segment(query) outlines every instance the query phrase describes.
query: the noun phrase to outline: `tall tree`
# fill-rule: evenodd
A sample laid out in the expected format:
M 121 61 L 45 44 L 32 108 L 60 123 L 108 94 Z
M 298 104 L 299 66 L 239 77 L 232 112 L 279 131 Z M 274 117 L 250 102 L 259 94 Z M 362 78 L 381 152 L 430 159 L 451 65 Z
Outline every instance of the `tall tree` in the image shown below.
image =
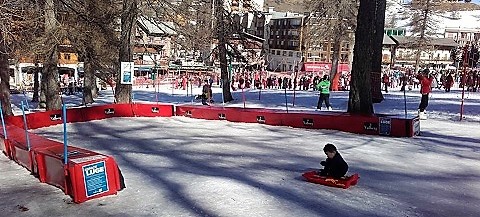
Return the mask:
M 382 63 L 382 59 L 383 41 L 385 20 L 386 4 L 386 0 L 377 0 L 375 4 L 375 21 L 373 29 L 374 33 L 372 40 L 372 47 L 373 51 L 372 58 L 371 81 L 371 85 L 372 103 L 380 103 L 384 99 L 383 95 L 381 91 L 381 81 Z
M 5 41 L 4 36 L 3 29 L 0 29 L 0 100 L 2 104 L 2 111 L 3 109 L 5 115 L 11 115 L 12 111 L 10 101 L 10 92 L 9 77 L 10 79 L 9 73 L 8 54 L 7 45 Z
M 224 0 L 215 0 L 215 8 L 216 28 L 216 32 L 218 43 L 218 56 L 220 64 L 222 83 L 222 90 L 223 98 L 224 102 L 229 102 L 233 100 L 233 98 L 230 89 L 230 82 L 229 73 L 227 69 L 227 57 L 226 59 L 227 52 L 226 48 L 227 40 L 226 36 L 225 17 Z
M 32 47 L 31 41 L 34 41 L 34 37 L 38 31 L 37 30 L 42 25 L 39 21 L 38 16 L 35 12 L 35 4 L 21 0 L 0 0 L 0 99 L 2 103 L 2 108 L 5 114 L 9 115 L 12 114 L 10 95 L 10 86 L 9 59 L 18 59 L 20 55 L 19 53 L 26 53 L 23 51 L 31 51 Z
M 58 26 L 56 16 L 56 5 L 54 0 L 45 0 L 45 28 L 46 42 L 45 40 L 46 50 L 44 60 L 45 60 L 43 69 L 42 78 L 43 92 L 45 93 L 46 105 L 46 110 L 57 110 L 61 109 L 62 103 L 59 93 L 60 93 L 60 90 L 58 82 L 59 76 L 57 65 L 58 65 L 58 46 L 62 41 L 57 37 Z
M 330 80 L 332 81 L 337 73 L 339 60 L 340 58 L 342 43 L 349 43 L 353 41 L 353 34 L 356 24 L 356 20 L 358 8 L 358 4 L 357 0 L 338 0 L 334 1 L 326 0 L 307 0 L 306 2 L 311 10 L 311 15 L 309 19 L 309 30 L 308 30 L 310 37 L 305 37 L 307 43 L 314 46 L 330 44 L 333 49 L 333 53 L 331 56 L 332 65 L 330 73 Z
M 119 50 L 119 57 L 117 73 L 115 92 L 115 99 L 117 103 L 131 103 L 132 90 L 132 86 L 128 84 L 121 84 L 120 67 L 121 62 L 133 62 L 132 41 L 134 27 L 136 20 L 138 11 L 137 4 L 137 0 L 123 0 L 123 4 L 121 18 L 121 28 Z
M 384 22 L 382 21 L 377 21 L 378 17 L 381 17 L 381 13 L 385 13 L 386 0 L 360 0 L 360 3 L 357 18 L 357 26 L 355 34 L 355 41 L 353 61 L 351 76 L 351 86 L 349 94 L 348 112 L 352 113 L 369 114 L 374 114 L 371 87 L 371 74 L 375 64 L 378 53 L 375 49 L 381 49 L 382 45 L 382 41 L 378 39 L 380 30 L 382 33 L 382 40 L 383 38 L 383 25 L 382 29 L 378 29 L 380 25 L 376 22 Z

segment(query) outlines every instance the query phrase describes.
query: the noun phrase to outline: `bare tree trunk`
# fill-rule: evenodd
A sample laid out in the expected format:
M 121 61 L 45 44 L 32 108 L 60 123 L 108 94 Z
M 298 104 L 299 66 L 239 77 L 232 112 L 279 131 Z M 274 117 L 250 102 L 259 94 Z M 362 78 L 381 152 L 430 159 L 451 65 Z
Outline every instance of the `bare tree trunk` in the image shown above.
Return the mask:
M 3 34 L 0 34 L 0 88 L 0 100 L 2 104 L 2 107 L 4 115 L 12 115 L 12 111 L 10 97 L 10 86 L 9 84 L 10 80 L 9 71 L 8 56 L 6 50 L 6 45 L 3 41 Z
M 341 42 L 341 37 L 335 37 L 332 45 L 333 47 L 332 67 L 330 73 L 330 81 L 332 85 L 330 87 L 331 90 L 338 90 L 338 81 L 335 85 L 334 82 L 335 82 L 334 79 L 336 75 L 338 72 L 338 64 L 340 56 L 341 45 L 342 41 Z
M 32 102 L 39 102 L 40 83 L 40 77 L 41 70 L 39 67 L 39 58 L 38 54 L 35 54 L 34 64 L 35 64 L 34 76 L 33 83 L 34 81 L 33 87 L 33 91 Z M 41 11 L 41 3 L 38 1 L 36 1 L 35 4 L 35 10 L 40 11 Z
M 46 101 L 46 110 L 57 110 L 61 109 L 62 105 L 60 94 L 59 96 L 60 90 L 58 82 L 59 77 L 57 65 L 58 65 L 58 55 L 57 46 L 53 47 L 48 56 L 44 65 L 42 76 L 42 84 L 45 84 L 45 88 L 44 90 Z
M 121 18 L 121 31 L 119 53 L 119 60 L 116 71 L 117 73 L 115 92 L 115 98 L 117 103 L 131 103 L 132 86 L 128 84 L 121 84 L 121 71 L 120 66 L 121 62 L 132 62 L 133 60 L 131 44 L 133 34 L 132 33 L 134 24 L 136 19 L 137 11 L 137 0 L 123 0 L 123 10 Z
M 373 39 L 372 44 L 373 51 L 372 62 L 371 78 L 372 86 L 371 90 L 372 94 L 372 103 L 378 103 L 382 102 L 384 98 L 381 89 L 382 54 L 383 41 L 385 18 L 386 4 L 386 0 L 376 0 L 375 15 L 375 22 Z
M 87 46 L 85 50 L 86 52 L 84 60 L 84 72 L 83 93 L 83 102 L 86 106 L 86 104 L 90 104 L 94 102 L 93 88 L 95 84 L 94 69 L 92 62 L 92 55 L 93 49 L 91 49 L 91 45 L 85 45 Z
M 39 58 L 35 57 L 35 62 L 34 77 L 33 91 L 32 102 L 38 102 L 39 100 L 39 94 L 40 84 L 39 77 L 40 71 L 41 69 L 39 68 L 38 59 Z
M 215 10 L 217 22 L 217 29 L 216 27 L 218 39 L 219 58 L 221 73 L 222 82 L 223 98 L 224 102 L 229 102 L 233 100 L 233 98 L 230 89 L 230 82 L 229 73 L 227 67 L 227 61 L 226 56 L 227 54 L 226 49 L 225 26 L 224 15 L 223 0 L 215 0 Z
M 430 7 L 432 6 L 431 4 L 431 0 L 426 0 L 426 2 L 424 6 L 423 4 L 424 9 L 423 10 L 422 16 L 421 29 L 419 39 L 419 45 L 417 45 L 418 48 L 416 53 L 415 54 L 415 73 L 418 72 L 419 67 L 421 60 L 421 52 L 425 49 L 426 43 L 426 34 L 428 18 L 430 15 L 431 11 Z
M 93 59 L 95 55 L 95 51 L 93 43 L 93 39 L 91 33 L 92 31 L 86 31 L 85 34 L 86 39 L 85 41 L 84 68 L 83 96 L 83 102 L 85 105 L 90 104 L 94 102 L 94 97 L 93 93 L 95 84 L 95 80 L 94 73 L 95 70 L 93 66 Z M 92 0 L 87 0 L 86 5 L 87 3 L 87 12 L 86 16 L 89 21 L 92 17 L 91 15 L 96 8 Z M 87 28 L 91 28 L 93 26 L 89 24 Z
M 60 91 L 58 82 L 59 78 L 58 69 L 57 67 L 58 63 L 58 45 L 54 44 L 52 45 L 45 59 L 46 61 L 44 65 L 42 77 L 42 82 L 46 85 L 44 90 L 46 99 L 46 110 L 57 110 L 61 109 L 62 104 L 61 99 L 59 93 Z M 45 27 L 46 33 L 49 37 L 53 37 L 53 32 L 56 27 L 55 9 L 54 0 L 47 0 L 45 9 L 46 9 Z M 52 39 L 51 41 L 56 41 Z
M 360 4 L 357 19 L 357 28 L 355 34 L 355 41 L 353 63 L 351 74 L 351 86 L 349 96 L 348 112 L 352 113 L 369 114 L 373 114 L 373 109 L 371 93 L 371 84 L 370 75 L 372 67 L 372 57 L 373 53 L 372 46 L 372 39 L 375 34 L 374 27 L 375 29 L 375 14 L 376 2 L 372 0 L 360 0 Z
M 46 84 L 47 83 L 43 82 L 45 76 L 43 76 L 41 77 L 40 86 L 40 95 L 39 99 L 40 98 L 38 106 L 40 108 L 44 108 L 42 109 L 46 108 Z M 45 69 L 45 66 L 44 67 Z

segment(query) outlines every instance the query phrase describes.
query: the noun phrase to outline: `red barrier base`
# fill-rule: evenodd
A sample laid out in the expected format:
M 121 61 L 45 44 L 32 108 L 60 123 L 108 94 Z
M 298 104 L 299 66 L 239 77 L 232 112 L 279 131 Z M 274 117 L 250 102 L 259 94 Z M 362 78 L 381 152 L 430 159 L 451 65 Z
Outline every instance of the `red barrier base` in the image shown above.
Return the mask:
M 35 154 L 36 162 L 38 162 L 39 176 L 41 181 L 55 186 L 61 188 L 64 192 L 72 197 L 75 203 L 81 203 L 92 199 L 115 194 L 123 188 L 123 181 L 117 165 L 115 161 L 112 157 L 103 155 L 84 149 L 73 147 L 68 147 L 68 154 L 69 158 L 67 166 L 64 165 L 63 158 L 64 151 L 62 147 L 57 146 L 37 151 Z

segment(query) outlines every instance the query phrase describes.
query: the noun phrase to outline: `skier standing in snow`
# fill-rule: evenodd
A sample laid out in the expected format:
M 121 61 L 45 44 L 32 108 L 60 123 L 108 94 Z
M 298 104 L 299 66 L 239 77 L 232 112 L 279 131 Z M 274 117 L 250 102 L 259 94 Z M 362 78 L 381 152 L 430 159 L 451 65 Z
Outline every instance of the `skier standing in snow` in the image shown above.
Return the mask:
M 316 88 L 320 91 L 320 94 L 319 99 L 317 105 L 317 110 L 321 110 L 322 104 L 324 100 L 325 102 L 325 104 L 328 110 L 332 110 L 329 100 L 330 92 L 329 90 L 330 86 L 330 81 L 328 75 L 324 75 L 321 81 L 317 84 Z
M 420 102 L 418 110 L 420 119 L 426 119 L 425 110 L 427 108 L 428 104 L 429 94 L 431 91 L 431 85 L 434 77 L 428 76 L 430 70 L 426 69 L 425 69 L 422 74 L 418 74 L 418 79 L 421 85 L 420 92 L 422 95 L 421 102 Z
M 321 161 L 321 165 L 325 168 L 320 170 L 319 175 L 332 177 L 337 179 L 342 177 L 345 176 L 348 170 L 348 165 L 337 150 L 337 148 L 332 144 L 329 143 L 325 145 L 323 149 L 326 155 L 327 155 L 327 159 L 325 161 Z

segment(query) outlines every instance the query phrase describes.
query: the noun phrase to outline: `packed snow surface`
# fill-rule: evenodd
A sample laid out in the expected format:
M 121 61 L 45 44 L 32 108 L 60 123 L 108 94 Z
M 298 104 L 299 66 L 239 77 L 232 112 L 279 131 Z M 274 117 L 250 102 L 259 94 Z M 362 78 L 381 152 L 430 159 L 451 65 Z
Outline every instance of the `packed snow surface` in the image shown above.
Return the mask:
M 294 129 L 288 127 L 194 119 L 183 117 L 159 118 L 116 118 L 67 125 L 69 144 L 113 156 L 121 168 L 127 188 L 115 195 L 76 204 L 58 188 L 41 183 L 25 169 L 1 155 L 0 162 L 0 216 L 390 216 L 480 216 L 480 186 L 480 123 L 478 116 L 480 105 L 479 92 L 465 95 L 465 120 L 459 121 L 461 91 L 457 88 L 451 94 L 436 90 L 432 93 L 427 111 L 430 119 L 421 121 L 421 136 L 410 138 L 397 138 L 361 135 L 329 130 Z M 326 158 L 321 148 L 327 143 L 334 143 L 350 166 L 349 173 L 359 173 L 361 177 L 358 184 L 346 190 L 318 185 L 304 181 L 300 176 L 303 172 L 320 167 L 320 161 Z M 245 98 L 245 107 L 256 107 L 279 108 L 285 107 L 285 98 L 290 110 L 305 110 L 313 112 L 318 96 L 316 92 L 310 91 L 295 92 L 295 106 L 293 106 L 293 92 L 288 90 L 286 98 L 283 90 L 246 90 L 234 92 L 235 101 L 225 106 L 243 107 Z M 418 90 L 407 92 L 404 99 L 403 91 L 391 90 L 384 102 L 375 105 L 376 112 L 403 115 L 406 107 L 408 116 L 415 114 L 420 98 Z M 136 88 L 135 101 L 159 101 L 180 104 L 200 104 L 181 91 L 169 89 L 154 91 L 144 88 Z M 63 142 L 63 125 L 34 130 L 37 134 Z M 348 102 L 348 92 L 333 92 L 331 98 L 335 110 L 345 110 Z M 107 103 L 113 98 L 105 91 L 96 103 Z M 215 91 L 215 106 L 222 106 L 218 87 Z M 64 99 L 73 107 L 78 102 L 74 95 Z

